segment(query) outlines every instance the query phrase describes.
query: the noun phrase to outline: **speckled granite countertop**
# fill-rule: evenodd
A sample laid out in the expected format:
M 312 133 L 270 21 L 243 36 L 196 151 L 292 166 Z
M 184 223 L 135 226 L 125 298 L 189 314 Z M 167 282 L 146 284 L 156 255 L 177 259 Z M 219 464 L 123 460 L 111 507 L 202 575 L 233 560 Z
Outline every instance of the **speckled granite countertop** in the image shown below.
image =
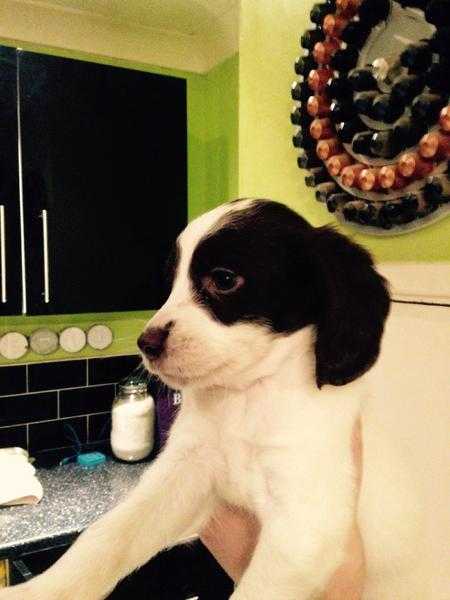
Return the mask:
M 44 497 L 38 505 L 0 508 L 0 558 L 17 556 L 25 552 L 69 543 L 86 527 L 110 509 L 134 486 L 149 463 L 125 464 L 109 460 L 105 464 L 93 469 L 84 469 L 74 463 L 49 469 L 38 469 L 37 475 L 44 488 Z

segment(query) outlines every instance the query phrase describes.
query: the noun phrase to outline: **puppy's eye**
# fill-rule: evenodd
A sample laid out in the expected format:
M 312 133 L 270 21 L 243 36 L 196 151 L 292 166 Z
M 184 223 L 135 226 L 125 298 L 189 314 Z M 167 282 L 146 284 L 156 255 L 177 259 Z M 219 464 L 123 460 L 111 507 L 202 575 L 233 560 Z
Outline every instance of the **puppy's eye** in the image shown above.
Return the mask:
M 244 284 L 244 278 L 241 276 L 228 269 L 221 268 L 217 268 L 212 270 L 210 274 L 203 279 L 204 286 L 209 292 L 219 294 L 229 294 L 234 292 Z

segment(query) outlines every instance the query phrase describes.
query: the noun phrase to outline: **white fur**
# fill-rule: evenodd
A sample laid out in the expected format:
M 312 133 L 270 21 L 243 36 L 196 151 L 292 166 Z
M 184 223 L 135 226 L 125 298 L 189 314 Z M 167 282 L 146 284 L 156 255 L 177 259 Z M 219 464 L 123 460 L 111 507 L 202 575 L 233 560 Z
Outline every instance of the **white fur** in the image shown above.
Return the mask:
M 364 472 L 358 514 L 368 562 L 368 578 L 363 600 L 429 600 L 420 566 L 420 512 L 409 490 L 404 469 L 397 466 L 382 436 L 382 425 L 372 421 L 365 377 L 343 387 L 325 386 L 319 391 L 314 380 L 313 327 L 309 327 L 288 336 L 275 335 L 262 325 L 251 323 L 226 326 L 216 321 L 194 300 L 188 276 L 189 263 L 198 241 L 227 212 L 246 205 L 242 203 L 217 209 L 192 223 L 180 237 L 181 259 L 171 297 L 150 322 L 152 326 L 163 326 L 169 321 L 175 321 L 164 356 L 149 366 L 173 386 L 183 388 L 183 405 L 164 450 L 125 501 L 84 532 L 70 549 L 49 571 L 22 586 L 0 591 L 0 600 L 98 600 L 105 597 L 120 579 L 150 559 L 156 552 L 197 531 L 207 522 L 218 503 L 224 501 L 253 511 L 263 525 L 254 557 L 231 598 L 235 600 L 305 600 L 317 598 L 343 557 L 344 546 L 354 512 L 354 481 L 350 442 L 353 425 L 363 410 Z

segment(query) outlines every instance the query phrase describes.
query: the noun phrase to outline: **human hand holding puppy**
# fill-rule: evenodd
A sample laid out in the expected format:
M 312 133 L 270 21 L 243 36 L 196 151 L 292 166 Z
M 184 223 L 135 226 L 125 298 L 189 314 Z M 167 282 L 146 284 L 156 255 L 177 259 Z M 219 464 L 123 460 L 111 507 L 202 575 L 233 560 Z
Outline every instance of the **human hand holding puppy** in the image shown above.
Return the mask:
M 200 538 L 204 544 L 234 582 L 238 582 L 248 565 L 257 543 L 260 529 L 260 524 L 254 515 L 238 508 L 222 505 L 216 511 L 213 517 L 202 532 Z M 333 575 L 324 592 L 323 600 L 360 600 L 362 596 L 365 574 L 365 560 L 362 540 L 356 520 L 356 511 L 355 518 L 348 538 L 345 560 Z M 354 428 L 351 443 L 357 485 L 356 490 L 355 507 L 359 493 L 362 475 L 362 464 L 363 456 L 361 426 L 359 419 Z

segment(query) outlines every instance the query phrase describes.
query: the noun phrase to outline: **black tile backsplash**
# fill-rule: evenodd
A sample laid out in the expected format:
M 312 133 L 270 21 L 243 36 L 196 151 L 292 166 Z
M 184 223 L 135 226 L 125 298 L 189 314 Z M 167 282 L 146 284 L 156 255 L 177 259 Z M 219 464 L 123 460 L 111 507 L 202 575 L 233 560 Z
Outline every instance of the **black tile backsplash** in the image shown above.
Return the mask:
M 85 415 L 90 413 L 94 413 L 110 411 L 115 394 L 115 386 L 112 384 L 99 386 L 80 388 L 76 389 L 60 391 L 60 416 L 65 417 L 81 415 Z
M 15 427 L 6 427 L 0 428 L 0 447 L 18 447 L 27 448 L 27 426 L 17 426 Z
M 111 413 L 101 413 L 103 414 L 90 415 L 88 419 L 88 442 L 94 442 L 108 440 L 110 435 L 111 423 Z
M 26 366 L 11 366 L 0 368 L 0 396 L 10 394 L 19 394 L 27 391 L 26 384 Z
M 83 386 L 87 385 L 86 366 L 86 360 L 75 360 L 73 361 L 64 361 L 49 363 L 34 364 L 28 365 L 28 369 L 29 391 L 37 391 L 50 390 Z
M 51 392 L 0 397 L 0 426 L 11 425 L 36 421 L 55 419 L 58 417 L 57 406 L 57 391 Z
M 122 356 L 106 358 L 89 359 L 89 385 L 96 384 L 116 383 L 126 376 L 141 363 L 141 356 Z
M 16 366 L 0 367 L 0 447 L 15 446 L 26 448 L 32 453 L 55 448 L 69 448 L 76 445 L 75 438 L 82 444 L 109 439 L 110 429 L 110 412 L 115 393 L 115 384 L 132 372 L 141 361 L 140 357 L 132 355 L 107 358 L 64 361 Z
M 73 446 L 75 450 L 79 443 L 86 443 L 87 439 L 87 417 L 78 417 L 74 418 L 62 419 L 33 424 L 29 425 L 29 450 L 31 453 L 50 448 L 55 448 Z

